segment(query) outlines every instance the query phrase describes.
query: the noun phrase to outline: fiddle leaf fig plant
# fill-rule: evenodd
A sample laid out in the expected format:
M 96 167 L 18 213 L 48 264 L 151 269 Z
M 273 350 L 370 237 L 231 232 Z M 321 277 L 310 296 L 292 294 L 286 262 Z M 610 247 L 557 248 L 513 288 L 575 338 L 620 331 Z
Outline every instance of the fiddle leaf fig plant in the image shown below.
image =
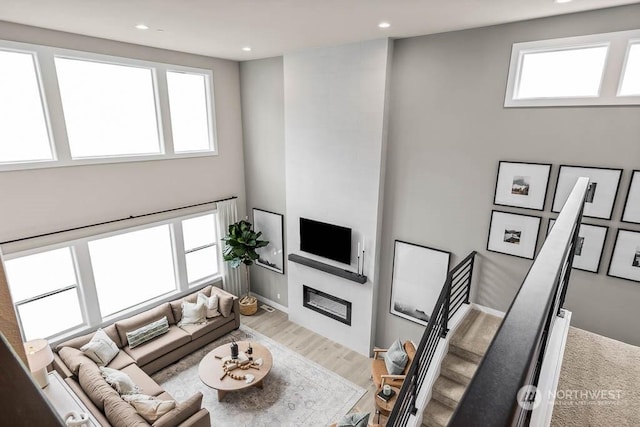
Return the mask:
M 242 220 L 229 226 L 227 235 L 222 239 L 226 244 L 223 254 L 223 260 L 229 262 L 232 268 L 238 268 L 244 264 L 247 284 L 247 293 L 239 302 L 249 304 L 255 302 L 255 298 L 250 296 L 250 275 L 249 268 L 259 257 L 255 250 L 269 245 L 269 241 L 260 239 L 262 232 L 255 232 L 252 228 L 252 224 L 246 220 Z

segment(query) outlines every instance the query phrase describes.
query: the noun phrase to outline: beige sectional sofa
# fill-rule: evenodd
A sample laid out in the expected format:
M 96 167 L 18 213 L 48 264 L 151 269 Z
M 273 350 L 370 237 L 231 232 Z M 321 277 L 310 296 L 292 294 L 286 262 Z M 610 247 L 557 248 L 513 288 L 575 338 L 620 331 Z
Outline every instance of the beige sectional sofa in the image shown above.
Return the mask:
M 238 298 L 216 287 L 208 286 L 185 297 L 166 303 L 103 328 L 103 330 L 120 349 L 117 355 L 106 367 L 120 370 L 128 375 L 139 388 L 141 393 L 157 397 L 162 400 L 176 400 L 155 383 L 149 375 L 163 368 L 240 326 L 240 315 Z M 146 426 L 150 424 L 106 382 L 95 362 L 85 355 L 80 349 L 95 335 L 91 333 L 59 344 L 55 349 L 54 367 L 77 394 L 100 423 L 106 426 L 124 427 L 135 426 Z M 198 393 L 185 401 L 177 404 L 176 408 L 161 417 L 152 424 L 156 427 L 180 426 L 185 427 L 207 427 L 211 426 L 209 412 L 201 408 L 202 394 Z M 182 316 L 182 301 L 195 302 L 199 291 L 210 297 L 213 292 L 219 295 L 221 316 L 209 320 L 203 324 L 178 326 Z M 134 348 L 129 347 L 126 334 L 166 316 L 170 326 L 168 332 Z

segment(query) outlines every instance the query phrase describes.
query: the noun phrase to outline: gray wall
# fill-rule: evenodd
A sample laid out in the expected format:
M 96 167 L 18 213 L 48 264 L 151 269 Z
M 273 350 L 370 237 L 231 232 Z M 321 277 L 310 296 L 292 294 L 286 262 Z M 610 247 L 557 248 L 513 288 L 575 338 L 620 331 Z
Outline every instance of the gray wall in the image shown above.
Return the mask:
M 283 57 L 265 59 L 240 63 L 240 73 L 245 162 L 245 173 L 247 204 L 247 211 L 251 216 L 253 207 L 285 215 L 284 219 L 286 231 L 285 172 L 284 135 L 284 100 Z M 285 275 L 257 266 L 252 267 L 251 284 L 252 292 L 287 307 L 287 263 L 285 259 Z M 284 236 L 285 246 L 285 257 L 287 253 L 286 236 Z
M 639 310 L 640 284 L 607 277 L 606 272 L 632 169 L 640 166 L 640 107 L 535 108 L 505 109 L 503 105 L 512 43 L 517 42 L 639 28 L 640 5 L 436 35 L 396 40 L 392 68 L 391 100 L 378 323 L 376 345 L 386 345 L 399 336 L 418 340 L 423 327 L 389 314 L 389 302 L 394 238 L 452 251 L 454 263 L 473 250 L 479 250 L 480 272 L 474 301 L 503 311 L 508 308 L 532 261 L 486 251 L 487 235 L 499 160 L 554 163 L 544 213 L 507 208 L 501 210 L 553 217 L 549 212 L 559 164 L 624 168 L 623 179 L 611 222 L 589 219 L 588 223 L 612 226 L 606 243 L 600 275 L 574 270 L 566 306 L 575 313 L 572 322 L 575 326 L 634 344 L 640 345 Z M 547 226 L 547 219 L 542 220 L 539 248 Z

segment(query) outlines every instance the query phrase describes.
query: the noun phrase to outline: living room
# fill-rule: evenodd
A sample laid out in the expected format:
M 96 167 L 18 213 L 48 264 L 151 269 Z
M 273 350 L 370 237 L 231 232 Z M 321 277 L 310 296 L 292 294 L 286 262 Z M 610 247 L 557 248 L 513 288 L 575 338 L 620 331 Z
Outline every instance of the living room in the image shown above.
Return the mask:
M 567 10 L 547 13 L 550 17 L 413 37 L 398 37 L 390 30 L 377 29 L 374 37 L 261 57 L 258 41 L 252 47 L 257 59 L 241 60 L 241 43 L 233 60 L 156 48 L 152 37 L 171 39 L 170 28 L 151 28 L 154 34 L 131 28 L 128 34 L 140 41 L 128 43 L 28 25 L 8 22 L 0 23 L 0 40 L 211 71 L 214 93 L 216 155 L 55 167 L 1 171 L 0 178 L 5 203 L 0 239 L 4 242 L 237 196 L 238 219 L 254 217 L 254 208 L 284 215 L 284 275 L 259 266 L 251 267 L 251 289 L 262 301 L 284 313 L 278 321 L 287 320 L 312 331 L 363 357 L 365 376 L 372 347 L 387 347 L 397 338 L 419 342 L 425 326 L 390 313 L 395 240 L 405 241 L 449 251 L 454 265 L 474 249 L 482 252 L 482 269 L 472 290 L 473 302 L 506 312 L 532 262 L 485 250 L 499 161 L 539 162 L 553 164 L 546 204 L 552 199 L 554 183 L 560 164 L 623 169 L 612 220 L 596 220 L 594 224 L 611 227 L 602 255 L 605 265 L 615 249 L 615 227 L 638 231 L 638 226 L 620 222 L 633 170 L 638 169 L 640 124 L 637 105 L 533 108 L 504 108 L 511 50 L 514 43 L 634 30 L 638 30 L 639 4 L 564 15 Z M 573 313 L 572 325 L 634 345 L 640 345 L 636 308 L 640 302 L 640 292 L 634 283 L 607 275 L 603 266 L 597 274 L 575 271 L 566 304 Z M 357 271 L 358 243 L 366 247 L 364 266 L 365 285 L 333 279 L 286 260 L 288 253 L 299 253 L 299 218 L 309 218 L 351 228 L 354 233 L 350 271 Z M 141 218 L 2 245 L 4 257 L 136 227 L 216 210 L 211 206 Z M 318 283 L 317 288 L 354 303 L 352 327 L 305 310 L 301 283 Z M 1 292 L 3 334 L 22 340 L 15 321 L 4 316 L 15 311 L 7 290 Z M 64 140 L 65 117 L 61 109 L 48 111 L 55 141 Z M 92 329 L 107 323 L 103 318 L 87 320 Z M 186 282 L 177 289 L 177 297 L 191 290 Z M 41 71 L 45 88 L 55 84 Z M 301 133 L 309 127 L 322 130 L 313 135 Z M 542 212 L 543 221 L 556 217 L 552 212 Z

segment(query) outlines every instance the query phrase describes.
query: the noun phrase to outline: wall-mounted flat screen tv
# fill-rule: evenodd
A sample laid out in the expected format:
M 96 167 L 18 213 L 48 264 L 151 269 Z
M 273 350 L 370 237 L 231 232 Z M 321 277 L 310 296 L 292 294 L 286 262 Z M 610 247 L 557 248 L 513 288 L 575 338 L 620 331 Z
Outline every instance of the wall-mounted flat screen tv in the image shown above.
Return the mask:
M 344 227 L 312 220 L 304 218 L 300 218 L 300 250 L 306 252 L 347 264 L 351 263 L 351 229 Z

